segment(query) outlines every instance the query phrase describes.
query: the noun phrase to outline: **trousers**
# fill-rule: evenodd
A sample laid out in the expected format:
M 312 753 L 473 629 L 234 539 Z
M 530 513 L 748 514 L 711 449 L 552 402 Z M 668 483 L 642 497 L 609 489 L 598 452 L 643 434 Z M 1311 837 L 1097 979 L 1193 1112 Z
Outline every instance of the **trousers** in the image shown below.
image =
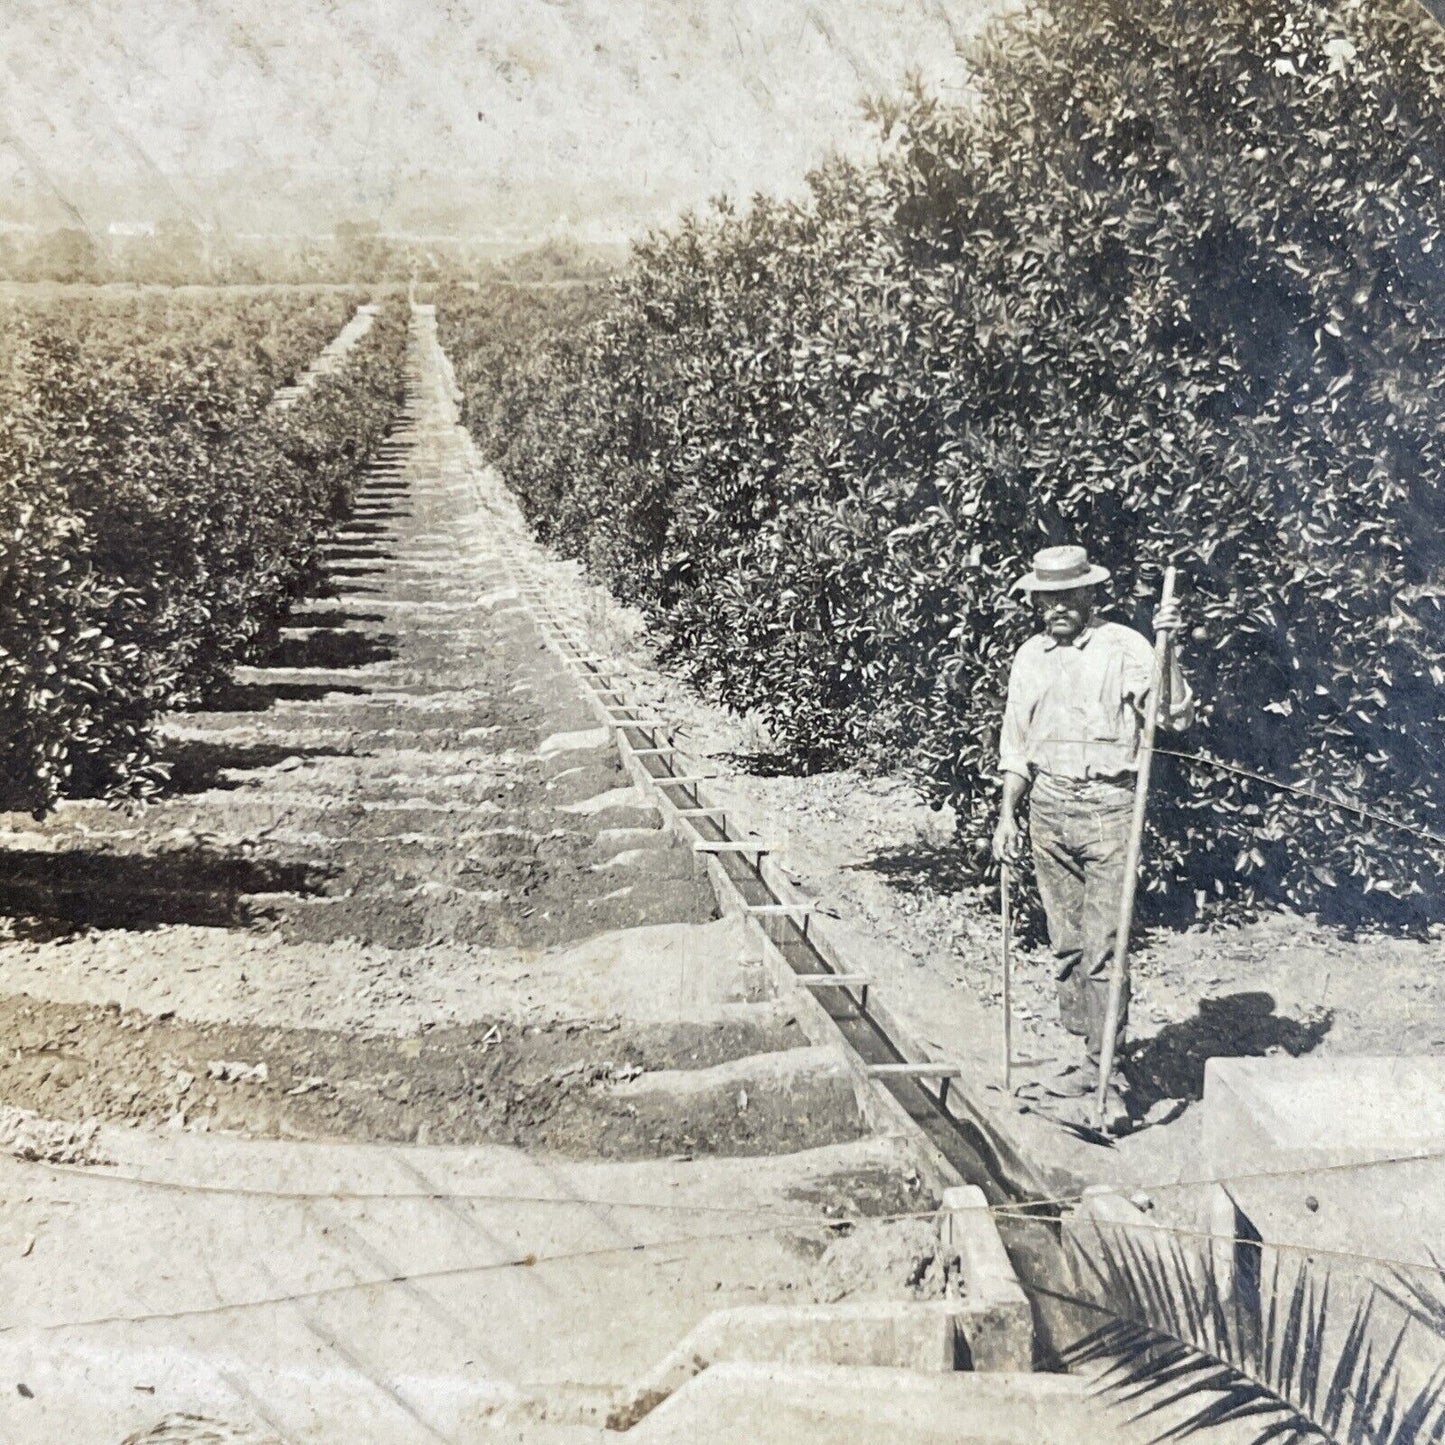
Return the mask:
M 1071 1032 L 1085 1037 L 1087 1059 L 1097 1066 L 1106 1022 L 1110 971 L 1115 943 L 1133 803 L 1133 784 L 1097 779 L 1079 780 L 1039 773 L 1034 782 L 1030 803 L 1030 832 L 1032 852 L 1055 965 L 1061 1022 Z M 1122 1057 L 1130 993 L 1126 974 L 1122 996 L 1115 1059 Z

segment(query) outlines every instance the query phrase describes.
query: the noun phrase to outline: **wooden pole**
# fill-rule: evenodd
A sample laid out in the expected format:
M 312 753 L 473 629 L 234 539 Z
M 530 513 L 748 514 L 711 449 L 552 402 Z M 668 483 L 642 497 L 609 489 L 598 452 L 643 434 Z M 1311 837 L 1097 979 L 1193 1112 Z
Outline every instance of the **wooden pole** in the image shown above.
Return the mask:
M 1001 947 L 1003 1022 L 1003 1076 L 1005 1092 L 1011 1095 L 1012 1042 L 1011 957 L 1011 866 L 1006 859 L 1000 865 L 1002 943 Z
M 1108 997 L 1100 1057 L 1100 1071 L 1096 1104 L 1096 1122 L 1101 1131 L 1105 1126 L 1109 1080 L 1113 1069 L 1124 987 L 1127 976 L 1127 960 L 1142 849 L 1154 740 L 1158 721 L 1161 693 L 1166 682 L 1171 634 L 1162 631 L 1155 637 L 1155 674 L 1146 705 L 1140 742 L 1132 819 L 1122 883 Z M 1173 603 L 1176 569 L 1169 566 L 1164 572 L 1161 606 Z

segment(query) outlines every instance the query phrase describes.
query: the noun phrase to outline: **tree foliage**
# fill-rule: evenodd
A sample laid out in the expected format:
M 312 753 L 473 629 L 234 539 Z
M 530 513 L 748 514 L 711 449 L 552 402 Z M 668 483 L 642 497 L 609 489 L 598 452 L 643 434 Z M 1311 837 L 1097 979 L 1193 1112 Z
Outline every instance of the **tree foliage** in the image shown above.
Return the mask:
M 284 414 L 264 409 L 277 381 L 289 379 L 340 327 L 333 303 L 297 317 L 283 301 L 250 299 L 231 305 L 211 299 L 202 326 L 152 325 L 125 308 L 80 315 L 37 312 L 9 320 L 7 368 L 0 382 L 0 787 L 7 805 L 45 811 L 58 797 L 80 793 L 145 794 L 159 779 L 152 733 L 161 710 L 196 703 L 272 639 L 291 599 L 314 567 L 320 534 L 348 503 L 351 483 L 383 435 L 399 403 L 405 323 L 400 303 L 382 315 L 348 362 Z
M 1445 245 L 1445 35 L 1406 0 L 1229 0 L 1138 6 L 1123 0 L 1036 0 L 989 30 L 970 57 L 977 102 L 956 108 L 917 91 L 876 109 L 886 143 L 874 164 L 831 163 L 812 177 L 805 201 L 719 208 L 642 242 L 599 316 L 579 327 L 560 326 L 555 298 L 499 317 L 510 364 L 462 371 L 478 440 L 499 459 L 541 533 L 650 612 L 678 660 L 726 704 L 762 710 L 782 743 L 807 756 L 901 762 L 981 840 L 996 802 L 996 743 L 1008 659 L 1034 624 L 1008 590 L 1038 545 L 1079 539 L 1115 571 L 1114 615 L 1144 628 L 1164 564 L 1180 566 L 1191 625 L 1183 660 L 1205 705 L 1193 749 L 1435 834 L 1445 834 L 1438 486 L 1445 466 Z M 1164 767 L 1153 888 L 1179 896 L 1283 897 L 1298 905 L 1412 920 L 1439 913 L 1440 851 L 1425 838 L 1194 762 Z M 497 308 L 456 294 L 452 309 Z M 964 686 L 943 684 L 952 659 Z

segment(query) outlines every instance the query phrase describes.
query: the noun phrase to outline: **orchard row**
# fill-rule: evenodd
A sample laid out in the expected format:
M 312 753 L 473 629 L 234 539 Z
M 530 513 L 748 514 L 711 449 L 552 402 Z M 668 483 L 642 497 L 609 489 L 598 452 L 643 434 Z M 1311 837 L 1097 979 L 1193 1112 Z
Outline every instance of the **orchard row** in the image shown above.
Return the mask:
M 293 380 L 343 325 L 357 297 L 325 293 L 214 293 L 119 299 L 103 294 L 12 306 L 0 318 L 6 360 L 0 383 L 0 782 L 4 806 L 42 812 L 64 795 L 145 796 L 163 781 L 154 728 L 162 711 L 204 703 L 239 663 L 263 656 L 297 593 L 314 574 L 321 536 L 348 507 L 351 490 L 401 404 L 405 303 L 391 301 L 342 367 L 282 414 L 265 408 L 276 388 Z

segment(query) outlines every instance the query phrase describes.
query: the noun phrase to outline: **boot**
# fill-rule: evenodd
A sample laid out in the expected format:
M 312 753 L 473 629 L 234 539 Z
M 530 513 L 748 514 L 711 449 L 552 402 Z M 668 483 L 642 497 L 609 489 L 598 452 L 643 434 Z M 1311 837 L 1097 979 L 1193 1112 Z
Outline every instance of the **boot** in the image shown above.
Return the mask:
M 1090 1130 L 1098 1129 L 1097 1086 L 1097 1062 L 1090 1066 L 1086 1064 L 1079 1072 L 1083 1087 L 1071 1097 L 1060 1099 L 1058 1108 L 1048 1111 L 1061 1122 Z M 1118 1138 L 1132 1130 L 1132 1120 L 1127 1101 L 1128 1085 L 1121 1073 L 1116 1072 L 1111 1078 L 1106 1097 L 1102 1128 L 1104 1133 Z

